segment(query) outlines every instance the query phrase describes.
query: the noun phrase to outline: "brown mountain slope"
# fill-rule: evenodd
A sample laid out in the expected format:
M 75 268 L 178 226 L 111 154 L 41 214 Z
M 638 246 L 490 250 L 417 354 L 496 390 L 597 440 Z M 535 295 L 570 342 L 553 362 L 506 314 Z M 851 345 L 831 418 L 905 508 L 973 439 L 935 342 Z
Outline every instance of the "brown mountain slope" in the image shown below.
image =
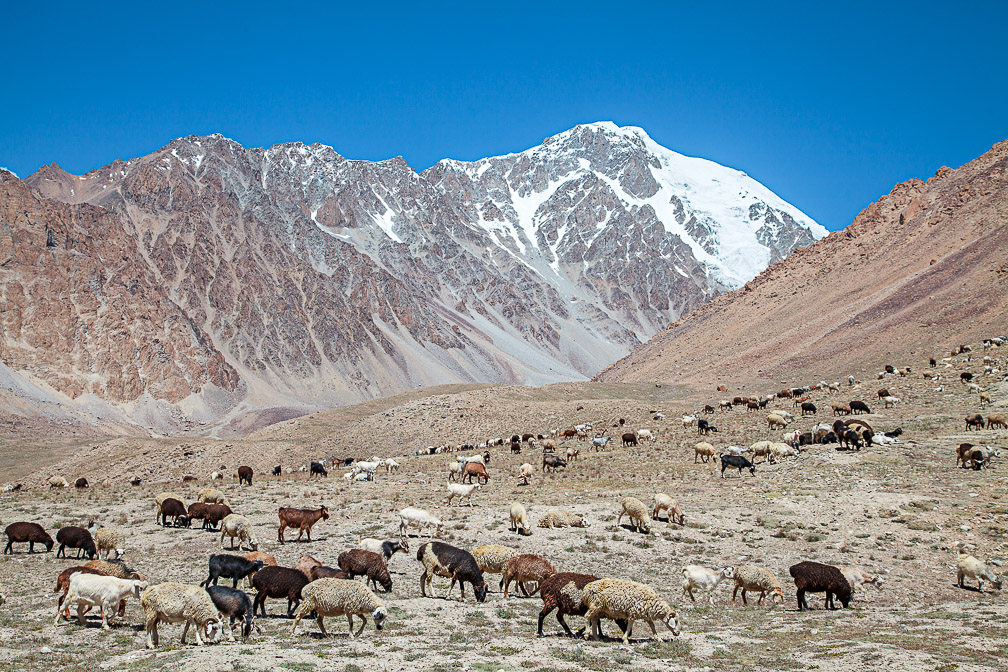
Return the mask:
M 977 159 L 957 169 L 942 168 L 926 182 L 916 179 L 898 185 L 887 195 L 861 212 L 851 225 L 773 265 L 741 289 L 723 295 L 701 307 L 597 375 L 596 380 L 675 382 L 742 385 L 841 377 L 850 369 L 901 363 L 910 353 L 940 355 L 955 345 L 1008 331 L 1008 141 L 1003 141 Z

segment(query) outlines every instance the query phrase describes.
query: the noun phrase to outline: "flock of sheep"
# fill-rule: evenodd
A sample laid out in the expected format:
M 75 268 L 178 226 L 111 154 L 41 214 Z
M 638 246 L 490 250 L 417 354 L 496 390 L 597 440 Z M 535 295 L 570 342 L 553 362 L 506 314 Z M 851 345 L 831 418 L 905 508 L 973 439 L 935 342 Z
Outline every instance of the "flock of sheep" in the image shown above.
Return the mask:
M 614 620 L 627 643 L 638 620 L 647 623 L 656 637 L 655 622 L 663 623 L 675 636 L 681 632 L 677 612 L 648 585 L 620 578 L 558 571 L 547 558 L 497 544 L 485 544 L 466 550 L 436 539 L 444 533 L 445 522 L 425 509 L 410 506 L 399 511 L 399 539 L 362 539 L 356 548 L 341 552 L 333 568 L 304 553 L 295 567 L 281 567 L 273 556 L 262 552 L 249 519 L 233 511 L 224 492 L 205 487 L 187 507 L 181 497 L 165 491 L 155 498 L 157 520 L 162 526 L 190 527 L 199 520 L 205 529 L 221 529 L 221 544 L 248 546 L 247 555 L 220 553 L 208 557 L 208 579 L 200 586 L 170 582 L 154 584 L 121 561 L 129 540 L 123 529 L 64 527 L 57 533 L 57 557 L 74 548 L 91 562 L 67 568 L 57 578 L 55 591 L 59 596 L 55 625 L 75 608 L 81 625 L 89 609 L 98 608 L 104 629 L 115 617 L 124 615 L 126 601 L 135 596 L 143 608 L 148 648 L 158 646 L 158 624 L 183 624 L 182 642 L 192 626 L 198 644 L 211 637 L 220 639 L 227 618 L 229 639 L 238 625 L 244 638 L 252 634 L 256 614 L 265 615 L 266 598 L 287 599 L 292 637 L 304 617 L 314 618 L 322 635 L 326 634 L 323 618 L 347 616 L 351 638 L 360 635 L 369 617 L 380 631 L 389 612 L 375 590 L 391 591 L 393 581 L 386 565 L 395 553 L 410 551 L 409 532 L 431 536 L 416 549 L 422 596 L 433 596 L 432 577 L 450 578 L 447 598 L 458 582 L 462 600 L 468 583 L 477 601 L 484 602 L 489 591 L 485 574 L 500 574 L 499 587 L 507 599 L 513 585 L 525 595 L 539 594 L 543 603 L 536 632 L 542 637 L 544 620 L 552 611 L 568 636 L 574 634 L 563 617 L 576 615 L 585 617 L 584 638 L 602 636 L 601 620 Z M 874 445 L 900 442 L 901 429 L 878 433 L 868 420 L 852 416 L 871 413 L 864 400 L 830 403 L 834 422 L 817 422 L 807 431 L 784 432 L 779 441 L 759 440 L 748 447 L 725 446 L 719 450 L 708 440 L 694 445 L 694 463 L 720 458 L 722 479 L 728 468 L 755 474 L 759 457 L 770 463 L 800 455 L 803 447 L 834 443 L 837 449 L 861 450 Z M 565 460 L 557 455 L 558 439 L 592 440 L 594 450 L 604 450 L 612 439 L 586 423 L 569 430 L 554 430 L 549 436 L 526 434 L 459 446 L 448 445 L 417 451 L 418 455 L 475 450 L 448 463 L 445 505 L 465 500 L 471 507 L 473 494 L 490 482 L 491 447 L 507 446 L 514 455 L 530 449 L 542 450 L 542 472 L 567 468 L 581 450 L 568 447 Z M 765 432 L 784 431 L 798 419 L 784 408 L 772 408 L 786 401 L 814 420 L 819 411 L 811 396 L 815 393 L 838 394 L 841 384 L 821 382 L 756 398 L 735 397 L 682 418 L 683 429 L 711 437 L 719 432 L 710 420 L 719 412 L 768 410 Z M 746 564 L 715 569 L 690 564 L 682 568 L 681 592 L 695 602 L 698 594 L 713 603 L 715 590 L 725 580 L 734 583 L 732 603 L 740 592 L 745 605 L 747 592 L 759 593 L 759 601 L 784 602 L 783 588 L 770 568 Z M 882 579 L 853 566 L 833 566 L 805 560 L 790 567 L 799 610 L 807 609 L 806 592 L 825 592 L 825 607 L 834 608 L 834 598 L 847 608 L 853 591 L 866 583 L 881 587 Z M 620 526 L 626 518 L 632 530 L 646 534 L 655 520 L 684 525 L 686 517 L 678 501 L 663 492 L 654 494 L 650 507 L 636 497 L 624 497 L 615 523 Z M 307 509 L 279 508 L 278 543 L 285 543 L 284 529 L 295 528 L 311 542 L 311 526 L 329 518 L 326 506 Z M 1001 589 L 1001 581 L 992 568 L 955 545 L 957 580 L 960 586 L 967 580 Z M 23 521 L 8 525 L 5 553 L 14 553 L 14 543 L 27 543 L 30 555 L 38 544 L 50 551 L 56 543 L 38 523 Z M 382 466 L 390 473 L 400 465 L 393 458 L 352 462 L 345 478 L 351 481 L 371 481 Z M 998 454 L 997 449 L 963 443 L 957 450 L 957 464 L 982 469 Z M 588 527 L 584 515 L 556 508 L 544 514 L 537 523 L 542 528 Z M 515 501 L 509 509 L 510 531 L 523 536 L 534 533 L 525 506 Z M 623 446 L 657 440 L 658 433 L 644 429 L 622 433 Z M 968 395 L 977 391 L 982 409 L 992 401 L 989 395 L 964 372 L 960 377 Z M 964 346 L 940 363 L 944 369 L 972 359 L 971 348 Z M 983 376 L 1000 375 L 1000 361 L 987 355 Z M 518 469 L 519 483 L 528 484 L 535 470 L 528 461 Z M 876 395 L 888 408 L 901 400 L 884 387 Z M 943 377 L 934 358 L 924 378 L 938 383 Z M 888 367 L 879 378 L 911 375 L 911 369 Z M 309 477 L 328 475 L 323 463 L 311 463 Z M 252 469 L 240 467 L 239 482 L 252 485 Z M 237 587 L 244 580 L 256 591 L 253 598 Z M 68 487 L 67 480 L 54 476 L 51 487 Z M 216 585 L 221 578 L 232 580 L 232 588 Z M 987 339 L 985 347 L 998 347 L 1000 339 Z M 987 427 L 1000 415 L 986 419 Z M 354 617 L 361 623 L 354 633 Z

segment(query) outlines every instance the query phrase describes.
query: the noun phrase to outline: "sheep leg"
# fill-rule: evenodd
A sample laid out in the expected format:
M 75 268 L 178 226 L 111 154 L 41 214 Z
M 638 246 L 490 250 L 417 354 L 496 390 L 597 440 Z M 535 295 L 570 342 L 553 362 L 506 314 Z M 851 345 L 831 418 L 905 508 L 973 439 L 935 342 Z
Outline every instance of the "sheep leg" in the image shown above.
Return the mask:
M 558 621 L 564 629 L 567 636 L 573 638 L 574 634 L 564 619 L 562 613 L 558 611 L 557 618 Z
M 187 619 L 185 622 L 181 637 L 181 645 L 185 645 L 187 633 L 190 625 L 191 619 Z
M 648 618 L 647 622 L 651 629 L 654 637 L 658 639 L 658 634 L 655 626 L 652 620 Z
M 744 606 L 747 605 L 746 592 L 747 589 L 743 588 L 742 591 L 742 601 Z
M 366 626 L 367 620 L 365 616 L 359 613 L 358 616 L 361 620 L 361 624 L 355 636 L 358 637 L 360 636 L 365 626 Z
M 293 624 L 290 633 L 290 637 L 294 637 L 297 627 L 304 615 L 304 610 L 299 609 L 295 616 Z M 321 620 L 321 617 L 318 618 Z
M 623 642 L 625 644 L 629 644 L 629 639 L 631 635 L 632 629 L 634 623 L 634 619 L 630 618 L 627 622 L 627 628 L 625 632 L 624 631 Z
M 538 637 L 543 637 L 543 624 L 545 617 L 554 609 L 546 604 L 543 608 L 539 613 L 537 627 L 537 633 Z M 563 621 L 562 615 L 558 614 L 558 619 L 568 633 L 570 635 L 570 630 Z
M 316 620 L 323 637 L 328 637 L 328 634 L 324 626 L 324 618 L 322 615 L 318 615 Z
M 593 638 L 598 639 L 599 626 L 599 622 L 596 610 L 592 609 L 586 614 L 587 626 L 584 634 L 584 638 L 586 641 Z
M 427 572 L 426 567 L 422 572 L 420 576 L 420 587 L 422 596 L 426 597 L 425 585 L 427 581 Z
M 800 611 L 807 609 L 809 608 L 805 599 L 805 589 L 798 589 L 796 596 L 796 600 Z
M 199 623 L 193 618 L 193 628 L 197 643 L 198 646 L 203 646 L 204 642 L 201 636 L 201 631 L 205 626 L 205 625 L 201 627 Z
M 282 520 L 280 526 L 278 530 L 278 539 L 279 543 L 284 544 L 284 532 L 286 525 Z
M 156 617 L 153 621 L 148 621 L 146 625 L 147 635 L 147 648 L 153 649 L 157 647 L 158 643 L 158 633 L 157 628 L 158 620 Z

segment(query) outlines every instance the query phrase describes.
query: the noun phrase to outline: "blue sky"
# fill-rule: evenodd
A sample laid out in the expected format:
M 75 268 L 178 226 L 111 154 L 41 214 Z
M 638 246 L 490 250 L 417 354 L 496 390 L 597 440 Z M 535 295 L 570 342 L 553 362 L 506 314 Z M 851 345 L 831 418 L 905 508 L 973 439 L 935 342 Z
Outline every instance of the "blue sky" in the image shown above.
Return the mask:
M 172 3 L 170 9 L 135 2 L 118 7 L 53 3 L 17 3 L 5 8 L 5 59 L 0 68 L 0 164 L 24 176 L 52 160 L 75 173 L 149 152 L 184 134 L 220 132 L 250 147 L 291 140 L 326 143 L 349 158 L 380 159 L 401 154 L 418 171 L 445 157 L 469 159 L 525 149 L 577 123 L 604 120 L 644 127 L 657 142 L 682 153 L 704 157 L 744 170 L 832 230 L 845 226 L 865 206 L 907 178 L 931 176 L 940 165 L 960 166 L 1008 136 L 1008 55 L 1003 48 L 1008 2 L 950 3 L 773 3 L 573 3 L 544 7 L 545 3 L 383 3 L 372 10 L 332 3 L 317 6 L 244 3 Z

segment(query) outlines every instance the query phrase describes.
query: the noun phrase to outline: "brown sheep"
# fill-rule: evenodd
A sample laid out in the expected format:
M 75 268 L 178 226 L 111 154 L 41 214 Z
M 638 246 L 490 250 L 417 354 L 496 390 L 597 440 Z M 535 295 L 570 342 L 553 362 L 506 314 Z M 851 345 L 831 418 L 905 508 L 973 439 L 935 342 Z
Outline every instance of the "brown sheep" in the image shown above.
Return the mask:
M 525 593 L 524 582 L 537 582 L 536 587 L 527 595 L 534 595 L 538 590 L 542 582 L 551 575 L 556 574 L 555 568 L 546 560 L 539 555 L 531 554 L 520 554 L 508 560 L 504 567 L 502 580 L 504 584 L 504 597 L 509 598 L 509 586 L 512 581 L 518 583 L 520 589 Z
M 987 416 L 987 425 L 988 429 L 997 429 L 999 428 L 1004 429 L 1008 428 L 1008 423 L 1004 415 L 999 414 Z

